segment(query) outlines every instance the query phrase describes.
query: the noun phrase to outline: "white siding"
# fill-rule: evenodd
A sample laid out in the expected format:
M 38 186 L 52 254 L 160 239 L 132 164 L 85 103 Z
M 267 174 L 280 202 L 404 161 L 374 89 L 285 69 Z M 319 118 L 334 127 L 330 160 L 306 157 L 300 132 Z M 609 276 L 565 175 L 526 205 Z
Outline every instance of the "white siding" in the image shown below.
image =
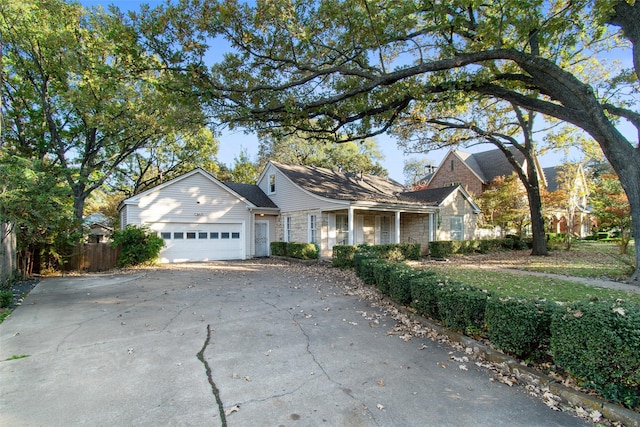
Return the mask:
M 316 209 L 328 210 L 340 208 L 344 208 L 345 203 L 336 203 L 308 193 L 304 191 L 299 187 L 291 182 L 283 173 L 270 163 L 267 168 L 263 173 L 260 181 L 258 185 L 273 201 L 281 210 L 282 215 L 287 212 L 315 210 Z M 269 176 L 275 174 L 276 180 L 276 188 L 274 193 L 269 194 Z
M 183 228 L 191 230 L 207 230 L 211 224 L 242 224 L 242 238 L 245 257 L 249 255 L 252 248 L 252 216 L 245 201 L 234 194 L 229 192 L 225 186 L 209 178 L 201 173 L 195 173 L 184 178 L 133 197 L 129 199 L 121 214 L 126 217 L 126 224 L 145 225 L 158 232 L 172 231 Z M 194 259 L 198 259 L 198 255 L 194 255 Z

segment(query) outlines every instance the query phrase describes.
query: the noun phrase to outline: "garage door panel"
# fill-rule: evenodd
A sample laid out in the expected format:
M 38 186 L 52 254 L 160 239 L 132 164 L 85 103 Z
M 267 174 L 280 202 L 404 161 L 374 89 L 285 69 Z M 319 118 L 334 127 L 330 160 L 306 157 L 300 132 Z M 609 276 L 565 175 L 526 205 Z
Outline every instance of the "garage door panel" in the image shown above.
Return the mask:
M 243 224 L 229 224 L 164 224 L 160 232 L 165 242 L 165 246 L 160 253 L 160 261 L 166 263 L 177 262 L 243 259 L 245 255 L 244 240 L 244 229 Z

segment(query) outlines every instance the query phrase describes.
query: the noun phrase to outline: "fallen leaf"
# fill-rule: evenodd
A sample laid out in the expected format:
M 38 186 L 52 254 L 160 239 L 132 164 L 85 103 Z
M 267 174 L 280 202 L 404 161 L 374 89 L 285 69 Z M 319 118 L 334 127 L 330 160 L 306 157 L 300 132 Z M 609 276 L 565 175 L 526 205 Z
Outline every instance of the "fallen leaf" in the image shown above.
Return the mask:
M 384 410 L 384 406 L 381 404 L 377 404 L 376 407 L 380 410 Z
M 380 379 L 377 383 L 379 386 L 384 387 L 385 385 L 384 380 Z
M 225 415 L 228 416 L 235 412 L 238 412 L 240 409 L 239 405 L 236 405 L 230 408 L 225 411 Z
M 464 371 L 468 371 L 468 369 L 466 365 L 459 365 L 459 369 Z
M 134 350 L 133 348 L 129 348 L 128 350 L 128 354 L 133 354 Z

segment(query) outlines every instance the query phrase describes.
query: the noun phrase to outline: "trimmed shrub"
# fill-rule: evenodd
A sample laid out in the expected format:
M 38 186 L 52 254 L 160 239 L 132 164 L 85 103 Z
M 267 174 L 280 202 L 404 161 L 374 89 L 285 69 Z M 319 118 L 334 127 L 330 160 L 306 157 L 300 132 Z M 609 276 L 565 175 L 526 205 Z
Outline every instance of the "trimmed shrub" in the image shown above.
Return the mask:
M 553 312 L 558 310 L 558 305 L 552 302 L 525 299 L 491 297 L 487 300 L 485 316 L 489 339 L 496 347 L 504 352 L 515 356 L 523 360 L 542 361 L 544 353 L 548 347 L 551 334 L 550 329 L 551 320 Z
M 389 284 L 390 280 L 389 276 L 391 268 L 391 264 L 387 261 L 381 260 L 381 262 L 373 263 L 372 265 L 373 275 L 375 279 L 375 283 L 380 292 L 385 295 L 389 295 Z
M 489 293 L 474 287 L 457 282 L 454 282 L 440 288 L 437 297 L 438 312 L 440 319 L 447 326 L 458 329 L 470 335 L 481 335 L 485 328 L 484 321 L 486 303 Z
M 408 304 L 412 301 L 411 286 L 411 281 L 417 278 L 433 275 L 435 274 L 432 272 L 415 269 L 403 264 L 397 264 L 392 266 L 389 272 L 389 295 L 396 301 L 404 305 Z
M 374 264 L 387 262 L 376 258 L 367 257 L 357 254 L 354 258 L 354 264 L 357 276 L 362 279 L 365 284 L 370 285 L 375 285 L 376 281 L 373 266 Z
M 631 408 L 640 406 L 640 307 L 635 304 L 604 301 L 574 303 L 554 314 L 552 318 L 550 347 L 556 364 L 570 373 L 578 379 L 581 386 L 594 389 L 607 399 L 624 404 Z
M 434 273 L 425 271 L 425 273 L 431 273 L 415 277 L 410 280 L 411 299 L 412 298 L 411 304 L 419 314 L 432 318 L 434 320 L 439 320 L 438 306 L 437 302 L 440 289 L 443 285 Z
M 357 250 L 357 246 L 347 245 L 336 245 L 333 247 L 332 264 L 334 267 L 343 268 L 349 268 L 353 267 L 354 256 Z
M 286 250 L 287 246 L 287 242 L 271 242 L 270 244 L 271 254 L 274 256 L 286 256 L 287 252 Z
M 454 246 L 452 241 L 434 241 L 429 243 L 429 253 L 432 258 L 446 258 L 450 256 L 454 253 Z
M 306 260 L 314 259 L 318 259 L 318 247 L 313 243 L 301 243 L 291 242 L 286 245 L 286 253 L 288 257 Z
M 166 242 L 154 232 L 150 231 L 148 227 L 143 226 L 139 227 L 129 224 L 122 230 L 116 230 L 113 234 L 113 239 L 110 246 L 121 246 L 121 252 L 117 263 L 118 267 L 127 267 L 153 263 L 158 257 L 160 251 Z

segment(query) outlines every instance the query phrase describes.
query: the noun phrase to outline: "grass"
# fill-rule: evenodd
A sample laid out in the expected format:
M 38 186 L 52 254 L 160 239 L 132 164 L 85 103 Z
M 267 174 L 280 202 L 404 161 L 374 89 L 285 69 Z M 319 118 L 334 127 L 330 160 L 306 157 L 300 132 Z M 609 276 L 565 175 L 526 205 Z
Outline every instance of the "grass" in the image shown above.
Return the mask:
M 606 300 L 624 299 L 640 304 L 640 294 L 581 284 L 559 278 L 540 277 L 513 272 L 492 270 L 491 267 L 541 272 L 588 278 L 627 278 L 633 271 L 634 254 L 623 256 L 617 254 L 618 249 L 615 243 L 591 242 L 576 242 L 570 251 L 554 250 L 549 257 L 533 257 L 526 251 L 503 252 L 491 254 L 453 257 L 446 263 L 430 262 L 423 267 L 434 271 L 441 276 L 492 291 L 504 296 L 538 297 L 561 302 L 568 302 L 597 299 Z
M 467 267 L 458 267 L 446 265 L 430 265 L 425 268 L 434 271 L 443 277 L 458 281 L 484 289 L 492 290 L 501 295 L 509 296 L 537 297 L 560 302 L 569 302 L 598 299 L 602 300 L 611 299 L 624 299 L 640 304 L 640 294 L 634 294 L 621 291 L 582 284 L 554 278 L 531 276 L 515 273 Z
M 572 244 L 572 249 L 568 251 L 560 249 L 551 251 L 549 257 L 529 257 L 527 264 L 522 266 L 523 270 L 562 274 L 578 277 L 597 278 L 603 278 L 617 280 L 628 278 L 633 272 L 635 260 L 635 250 L 634 245 L 630 244 L 628 254 L 624 255 L 620 254 L 617 245 L 612 242 L 580 241 Z

